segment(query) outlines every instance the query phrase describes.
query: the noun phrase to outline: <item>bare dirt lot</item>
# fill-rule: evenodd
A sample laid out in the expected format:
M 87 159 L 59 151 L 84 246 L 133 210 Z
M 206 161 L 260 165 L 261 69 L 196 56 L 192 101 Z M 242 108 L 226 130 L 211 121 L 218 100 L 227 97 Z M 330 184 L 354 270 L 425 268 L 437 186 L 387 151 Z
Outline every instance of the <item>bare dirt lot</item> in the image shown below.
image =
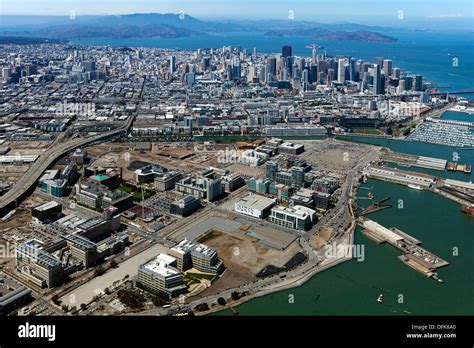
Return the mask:
M 324 140 L 300 141 L 297 142 L 304 144 L 306 151 L 299 156 L 309 162 L 315 163 L 317 167 L 328 171 L 345 172 L 351 168 L 364 155 L 371 151 L 371 149 L 368 145 L 351 143 L 330 139 Z
M 334 235 L 336 231 L 332 228 L 328 227 L 321 227 L 317 233 L 316 233 L 310 238 L 309 243 L 312 248 L 318 251 L 326 245 L 326 244 Z
M 286 249 L 282 251 L 264 246 L 255 239 L 246 235 L 246 231 L 241 229 L 232 235 L 226 234 L 217 235 L 213 238 L 206 240 L 206 245 L 210 246 L 216 249 L 220 258 L 228 268 L 247 275 L 253 277 L 262 269 L 267 265 L 271 264 L 280 267 L 282 266 L 301 249 L 300 245 L 295 241 L 290 244 Z
M 168 144 L 156 143 L 151 143 L 151 150 L 137 150 L 136 143 L 104 143 L 99 145 L 94 145 L 86 149 L 94 160 L 100 159 L 100 162 L 106 162 L 123 168 L 123 176 L 125 180 L 132 180 L 134 176 L 133 170 L 128 170 L 127 167 L 134 161 L 141 161 L 161 165 L 171 169 L 175 169 L 184 172 L 189 172 L 194 171 L 211 166 L 220 168 L 226 165 L 218 162 L 217 156 L 222 145 L 211 145 L 207 146 L 190 143 L 172 143 Z
M 220 278 L 219 278 L 212 283 L 212 286 L 203 291 L 197 295 L 190 298 L 190 300 L 193 300 L 212 295 L 219 293 L 225 290 L 237 287 L 243 284 L 249 283 L 256 278 L 245 273 L 239 272 L 234 269 L 227 268 Z

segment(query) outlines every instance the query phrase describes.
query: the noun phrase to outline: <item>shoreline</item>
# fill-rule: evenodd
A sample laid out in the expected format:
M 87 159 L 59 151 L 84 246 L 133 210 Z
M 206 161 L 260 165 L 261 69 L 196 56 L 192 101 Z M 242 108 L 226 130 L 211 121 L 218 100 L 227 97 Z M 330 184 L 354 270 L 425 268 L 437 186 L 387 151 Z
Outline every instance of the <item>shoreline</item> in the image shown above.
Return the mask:
M 290 289 L 299 287 L 303 285 L 320 272 L 327 270 L 340 264 L 346 261 L 350 261 L 352 258 L 352 248 L 348 248 L 349 252 L 348 254 L 340 258 L 331 261 L 324 265 L 314 267 L 304 271 L 300 274 L 291 278 L 291 282 L 284 284 L 278 283 L 274 285 L 269 285 L 271 288 L 259 290 L 231 303 L 226 305 L 226 308 L 212 308 L 208 311 L 195 313 L 196 316 L 203 316 L 219 312 L 226 310 L 230 310 L 230 307 L 235 307 L 240 305 L 253 299 L 265 296 L 274 293 Z M 351 247 L 354 243 L 354 237 L 357 224 L 354 220 L 344 237 L 349 238 L 350 244 Z M 300 266 L 306 265 L 304 264 Z

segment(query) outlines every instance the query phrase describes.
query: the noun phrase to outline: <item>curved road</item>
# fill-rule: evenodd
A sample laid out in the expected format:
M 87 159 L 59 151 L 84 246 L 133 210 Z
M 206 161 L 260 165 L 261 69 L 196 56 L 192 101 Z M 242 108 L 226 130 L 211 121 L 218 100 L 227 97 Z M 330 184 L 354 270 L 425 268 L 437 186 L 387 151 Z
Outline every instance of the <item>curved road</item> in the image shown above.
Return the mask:
M 122 133 L 126 134 L 129 130 L 136 115 L 131 115 L 124 124 L 117 128 L 108 132 L 95 136 L 83 138 L 79 138 L 59 144 L 55 144 L 43 153 L 28 170 L 14 185 L 6 194 L 0 197 L 0 216 L 3 216 L 7 214 L 13 209 L 17 207 L 20 201 L 26 197 L 35 188 L 36 183 L 44 172 L 46 170 L 63 155 L 75 149 L 100 140 Z

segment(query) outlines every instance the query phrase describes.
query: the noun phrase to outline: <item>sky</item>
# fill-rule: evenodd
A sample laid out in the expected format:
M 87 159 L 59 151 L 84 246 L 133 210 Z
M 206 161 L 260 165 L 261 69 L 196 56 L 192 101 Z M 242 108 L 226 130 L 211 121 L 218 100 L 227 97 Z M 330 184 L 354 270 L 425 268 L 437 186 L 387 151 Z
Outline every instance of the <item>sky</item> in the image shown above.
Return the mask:
M 381 24 L 385 21 L 397 20 L 401 10 L 405 19 L 452 18 L 474 18 L 474 9 L 473 0 L 330 0 L 182 0 L 32 0 L 0 0 L 0 13 L 6 15 L 42 15 L 69 16 L 70 11 L 74 11 L 76 16 L 85 15 L 95 15 L 141 13 L 177 13 L 181 11 L 192 16 L 204 19 L 245 19 L 287 19 L 291 16 L 296 20 L 327 21 L 352 21 L 356 20 Z

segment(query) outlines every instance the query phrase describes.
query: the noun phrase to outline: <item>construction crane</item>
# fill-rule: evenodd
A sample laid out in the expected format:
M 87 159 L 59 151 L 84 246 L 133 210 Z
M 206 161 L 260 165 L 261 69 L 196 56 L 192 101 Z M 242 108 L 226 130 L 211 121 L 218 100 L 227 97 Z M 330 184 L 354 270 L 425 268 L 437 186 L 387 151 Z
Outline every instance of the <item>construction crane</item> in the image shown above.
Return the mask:
M 317 60 L 317 50 L 318 48 L 322 48 L 324 47 L 314 44 L 310 45 L 305 47 L 311 49 L 312 49 L 312 63 L 317 63 L 316 58 Z

